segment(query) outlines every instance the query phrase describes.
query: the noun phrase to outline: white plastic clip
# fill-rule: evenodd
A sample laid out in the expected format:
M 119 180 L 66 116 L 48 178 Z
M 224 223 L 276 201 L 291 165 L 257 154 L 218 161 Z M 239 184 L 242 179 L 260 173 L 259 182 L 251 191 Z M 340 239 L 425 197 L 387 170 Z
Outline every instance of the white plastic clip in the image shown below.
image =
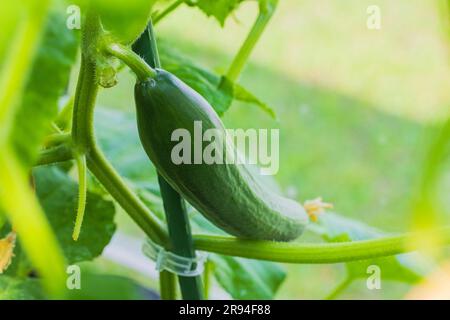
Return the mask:
M 207 259 L 207 253 L 203 252 L 197 252 L 196 257 L 192 258 L 184 257 L 165 250 L 165 249 L 147 238 L 147 239 L 142 248 L 144 254 L 151 259 L 156 262 L 156 270 L 159 271 L 166 270 L 181 276 L 190 277 L 194 277 L 200 275 L 204 270 L 204 265 Z

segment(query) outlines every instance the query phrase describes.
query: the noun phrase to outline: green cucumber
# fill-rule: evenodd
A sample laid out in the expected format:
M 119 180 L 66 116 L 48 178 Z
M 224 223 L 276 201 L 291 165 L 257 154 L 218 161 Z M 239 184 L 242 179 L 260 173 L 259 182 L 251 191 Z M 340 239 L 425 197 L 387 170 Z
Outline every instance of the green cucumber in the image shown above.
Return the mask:
M 300 236 L 309 220 L 306 211 L 299 203 L 273 193 L 245 165 L 227 164 L 173 164 L 171 157 L 172 148 L 179 143 L 170 139 L 175 129 L 185 128 L 194 136 L 194 121 L 201 121 L 203 132 L 209 129 L 218 129 L 224 132 L 225 128 L 215 111 L 203 97 L 180 80 L 175 76 L 158 68 L 156 77 L 143 81 L 139 81 L 135 86 L 135 96 L 139 134 L 141 142 L 146 152 L 158 171 L 176 191 L 180 193 L 187 201 L 215 225 L 232 235 L 243 238 L 279 241 L 290 241 Z

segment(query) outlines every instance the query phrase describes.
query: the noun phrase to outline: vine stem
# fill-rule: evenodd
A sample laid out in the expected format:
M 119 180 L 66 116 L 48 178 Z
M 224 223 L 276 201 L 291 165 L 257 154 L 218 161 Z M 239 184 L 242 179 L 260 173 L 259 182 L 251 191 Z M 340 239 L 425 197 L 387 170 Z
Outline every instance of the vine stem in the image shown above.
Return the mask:
M 98 86 L 96 80 L 96 57 L 90 54 L 90 47 L 98 44 L 98 39 L 101 28 L 99 20 L 96 15 L 88 13 L 83 31 L 83 50 L 78 81 L 75 96 L 72 121 L 72 140 L 77 153 L 86 155 L 87 166 L 92 174 L 96 177 L 109 193 L 151 239 L 162 246 L 166 246 L 168 237 L 167 232 L 158 219 L 130 189 L 108 161 L 99 148 L 96 141 L 94 131 L 94 109 L 98 91 Z
M 70 142 L 71 140 L 71 134 L 69 133 L 63 132 L 65 133 L 57 133 L 51 134 L 46 137 L 44 142 L 43 144 L 44 148 L 48 148 L 55 147 L 55 146 Z
M 155 16 L 152 20 L 153 20 L 153 25 L 155 25 L 161 20 L 185 2 L 185 0 L 176 0 L 166 8 L 160 13 Z
M 270 4 L 261 2 L 259 7 L 259 11 L 258 16 L 249 33 L 231 64 L 226 74 L 226 78 L 232 82 L 236 81 L 241 73 L 248 59 L 266 27 L 272 16 L 275 10 L 276 5 L 278 1 L 273 1 L 273 4 Z
M 73 159 L 72 151 L 70 146 L 66 144 L 62 144 L 48 149 L 44 149 L 44 150 L 40 152 L 38 160 L 35 164 L 35 166 L 40 166 L 53 164 L 67 161 Z
M 75 158 L 77 166 L 78 176 L 78 203 L 75 224 L 72 236 L 73 240 L 76 241 L 78 240 L 80 234 L 81 228 L 83 222 L 86 205 L 87 187 L 87 178 L 86 161 L 86 157 L 83 155 L 76 155 Z
M 160 291 L 160 295 L 162 300 L 176 300 L 177 298 L 177 288 L 176 275 L 170 272 L 166 271 L 161 271 L 159 275 Z
M 152 68 L 146 63 L 136 54 L 128 48 L 116 43 L 110 43 L 105 46 L 105 51 L 121 60 L 130 67 L 136 75 L 140 81 L 144 81 L 157 75 L 156 71 Z
M 420 243 L 414 240 L 424 237 L 432 236 L 437 233 L 442 240 L 441 244 L 450 244 L 450 227 L 446 227 L 441 229 L 422 233 L 411 233 L 380 238 L 370 240 L 349 242 L 312 244 L 310 243 L 284 243 L 267 241 L 247 240 L 230 237 L 224 237 L 204 235 L 200 235 L 194 236 L 194 244 L 197 249 L 215 253 L 246 258 L 264 260 L 287 263 L 308 264 L 327 264 L 354 261 L 389 256 L 415 251 L 420 248 Z

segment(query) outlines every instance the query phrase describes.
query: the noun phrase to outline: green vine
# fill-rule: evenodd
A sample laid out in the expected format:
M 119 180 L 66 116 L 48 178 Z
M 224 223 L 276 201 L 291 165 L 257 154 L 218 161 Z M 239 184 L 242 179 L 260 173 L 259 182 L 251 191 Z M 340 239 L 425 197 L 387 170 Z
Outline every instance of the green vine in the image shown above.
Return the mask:
M 130 216 L 152 240 L 162 245 L 166 244 L 167 237 L 167 232 L 158 219 L 129 188 L 120 176 L 114 169 L 103 154 L 97 144 L 94 133 L 94 109 L 98 91 L 98 85 L 96 81 L 96 56 L 92 56 L 92 52 L 83 52 L 73 110 L 72 137 L 74 146 L 77 152 L 84 152 L 86 156 L 87 166 L 92 173 Z M 100 26 L 98 17 L 88 14 L 83 37 L 83 49 L 89 50 L 91 41 L 97 43 Z M 89 35 L 97 35 L 90 39 Z
M 86 207 L 87 185 L 86 159 L 84 155 L 81 156 L 76 154 L 75 158 L 77 166 L 78 176 L 78 183 L 79 187 L 77 212 L 75 224 L 72 236 L 73 240 L 77 241 L 79 237 Z
M 385 237 L 371 240 L 335 243 L 318 243 L 320 244 L 290 242 L 286 243 L 238 239 L 239 238 L 202 235 L 194 236 L 194 242 L 197 249 L 226 255 L 255 259 L 287 263 L 308 264 L 325 264 L 347 262 L 389 256 L 415 251 L 419 248 L 419 243 L 415 240 L 424 237 L 438 234 L 442 240 L 441 244 L 446 245 L 450 244 L 450 226 L 439 230 L 423 233 L 412 233 Z
M 249 57 L 262 34 L 270 20 L 275 10 L 277 2 L 275 0 L 273 4 L 266 1 L 260 3 L 259 12 L 258 16 L 247 37 L 238 52 L 231 64 L 226 74 L 226 78 L 232 82 L 236 81 L 241 73 Z

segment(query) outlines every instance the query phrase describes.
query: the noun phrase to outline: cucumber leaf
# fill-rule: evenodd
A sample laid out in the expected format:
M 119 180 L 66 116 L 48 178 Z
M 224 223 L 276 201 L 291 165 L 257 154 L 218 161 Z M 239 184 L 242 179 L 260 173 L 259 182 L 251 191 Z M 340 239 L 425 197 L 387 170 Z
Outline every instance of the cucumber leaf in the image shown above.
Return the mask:
M 36 54 L 29 78 L 26 84 L 21 102 L 16 115 L 11 138 L 18 157 L 25 167 L 30 167 L 37 158 L 39 149 L 44 137 L 49 131 L 51 121 L 55 118 L 58 108 L 57 104 L 68 83 L 71 67 L 75 60 L 78 42 L 77 30 L 68 30 L 65 24 L 65 14 L 59 9 L 49 16 L 46 29 L 40 46 Z
M 273 299 L 280 286 L 284 281 L 286 277 L 286 273 L 280 265 L 269 262 L 218 255 L 211 254 L 209 258 L 214 265 L 214 275 L 219 284 L 235 299 L 242 300 L 256 299 L 261 300 Z
M 26 279 L 15 278 L 8 276 L 0 276 L 0 300 L 30 300 L 45 299 L 45 296 L 42 290 L 39 280 L 30 278 Z
M 33 170 L 37 195 L 51 225 L 58 239 L 67 260 L 70 264 L 82 261 L 91 260 L 101 254 L 104 248 L 110 241 L 115 231 L 116 227 L 114 222 L 115 208 L 112 202 L 95 193 L 88 192 L 85 216 L 80 237 L 77 241 L 73 241 L 71 236 L 75 219 L 78 191 L 77 184 L 65 172 L 54 166 L 40 167 Z
M 100 274 L 82 266 L 80 271 L 80 289 L 67 290 L 66 296 L 68 300 L 152 300 L 160 298 L 156 293 L 141 286 L 134 281 L 130 279 L 120 276 L 108 274 Z M 6 276 L 0 277 L 0 300 L 41 300 L 46 298 L 41 286 L 41 281 L 37 278 L 27 278 L 23 279 Z
M 81 6 L 82 12 L 86 12 L 89 6 L 93 10 L 95 10 L 99 15 L 104 29 L 110 33 L 114 39 L 123 44 L 131 44 L 144 30 L 148 22 L 151 12 L 151 10 L 156 0 L 130 0 L 126 1 L 120 0 L 76 0 L 76 3 Z
M 190 1 L 185 1 L 188 5 L 197 7 L 208 16 L 212 16 L 217 19 L 221 26 L 224 26 L 226 18 L 245 0 L 192 0 Z
M 160 41 L 159 50 L 161 61 L 163 68 L 177 76 L 206 99 L 221 117 L 230 107 L 234 100 L 245 102 L 257 106 L 263 111 L 267 113 L 272 117 L 276 117 L 273 109 L 259 99 L 241 85 L 237 83 L 233 83 L 224 77 L 197 65 L 188 58 L 175 50 L 165 42 Z

